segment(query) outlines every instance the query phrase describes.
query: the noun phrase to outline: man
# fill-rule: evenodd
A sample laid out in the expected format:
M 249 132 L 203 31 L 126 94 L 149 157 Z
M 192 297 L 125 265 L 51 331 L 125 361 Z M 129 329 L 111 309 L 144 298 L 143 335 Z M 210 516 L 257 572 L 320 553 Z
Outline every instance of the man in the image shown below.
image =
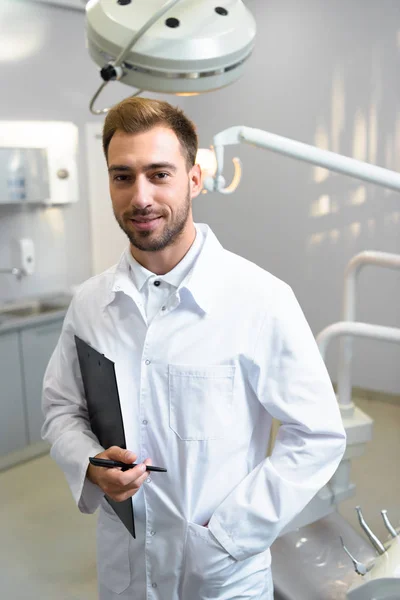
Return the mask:
M 100 600 L 170 600 L 243 599 L 273 600 L 269 547 L 283 529 L 333 475 L 345 450 L 345 435 L 332 386 L 312 334 L 290 287 L 254 264 L 223 249 L 208 226 L 193 223 L 192 200 L 201 192 L 201 170 L 195 163 L 198 142 L 194 126 L 178 108 L 156 100 L 128 98 L 108 112 L 104 127 L 103 143 L 109 174 L 111 199 L 116 220 L 129 239 L 129 246 L 117 265 L 84 283 L 74 296 L 44 380 L 44 438 L 52 444 L 51 454 L 65 473 L 80 511 L 92 514 L 100 505 L 98 528 L 98 563 Z M 128 450 L 102 447 L 90 429 L 74 341 L 75 334 L 114 362 Z M 105 500 L 104 494 L 119 502 L 132 497 L 137 537 L 132 537 Z M 88 458 L 93 455 L 139 465 L 128 471 L 89 466 Z M 272 416 L 282 422 L 271 457 L 266 458 Z M 146 463 L 166 467 L 168 473 L 145 473 Z

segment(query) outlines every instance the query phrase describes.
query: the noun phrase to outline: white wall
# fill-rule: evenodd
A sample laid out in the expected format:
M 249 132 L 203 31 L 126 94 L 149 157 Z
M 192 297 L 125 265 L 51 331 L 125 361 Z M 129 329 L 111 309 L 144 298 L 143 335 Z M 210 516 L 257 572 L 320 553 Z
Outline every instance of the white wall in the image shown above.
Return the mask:
M 258 32 L 256 49 L 240 82 L 211 94 L 186 99 L 186 111 L 198 124 L 202 146 L 207 147 L 215 133 L 233 125 L 256 127 L 392 169 L 400 169 L 400 3 L 390 0 L 331 0 L 253 0 L 247 3 L 257 20 Z M 338 175 L 328 175 L 308 165 L 258 149 L 243 145 L 230 148 L 230 156 L 239 155 L 243 161 L 244 175 L 240 189 L 232 196 L 203 195 L 195 203 L 195 217 L 210 224 L 226 247 L 252 260 L 292 285 L 315 334 L 329 324 L 340 319 L 344 267 L 353 255 L 366 249 L 400 253 L 400 194 Z M 400 273 L 368 268 L 360 275 L 358 319 L 386 325 L 400 326 Z M 400 394 L 399 348 L 374 341 L 357 341 L 355 345 L 354 384 L 366 388 Z M 331 376 L 336 379 L 336 344 L 332 344 L 328 357 Z M 319 205 L 328 205 L 329 212 L 320 216 L 312 216 Z

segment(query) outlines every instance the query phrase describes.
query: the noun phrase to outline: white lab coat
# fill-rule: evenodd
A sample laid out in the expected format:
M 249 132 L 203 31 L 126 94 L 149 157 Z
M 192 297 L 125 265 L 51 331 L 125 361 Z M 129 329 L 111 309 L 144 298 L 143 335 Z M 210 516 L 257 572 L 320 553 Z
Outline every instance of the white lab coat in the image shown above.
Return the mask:
M 220 600 L 247 599 L 270 600 L 270 546 L 285 525 L 297 515 L 334 473 L 345 450 L 345 434 L 332 386 L 312 334 L 290 287 L 254 264 L 223 249 L 209 227 L 199 224 L 206 240 L 194 267 L 168 302 L 147 327 L 140 295 L 130 276 L 125 253 L 118 265 L 84 283 L 77 291 L 65 319 L 63 331 L 45 374 L 43 404 L 45 419 L 42 436 L 52 444 L 51 453 L 64 472 L 81 512 L 93 513 L 101 504 L 98 525 L 98 574 L 101 600 Z M 103 498 L 101 490 L 85 478 L 89 457 L 103 450 L 90 430 L 74 343 L 75 333 L 115 363 L 127 447 L 138 454 L 138 461 L 151 456 L 154 465 L 167 467 L 168 473 L 152 473 L 133 499 L 137 538 L 133 539 Z M 282 422 L 272 456 L 266 458 L 272 416 Z

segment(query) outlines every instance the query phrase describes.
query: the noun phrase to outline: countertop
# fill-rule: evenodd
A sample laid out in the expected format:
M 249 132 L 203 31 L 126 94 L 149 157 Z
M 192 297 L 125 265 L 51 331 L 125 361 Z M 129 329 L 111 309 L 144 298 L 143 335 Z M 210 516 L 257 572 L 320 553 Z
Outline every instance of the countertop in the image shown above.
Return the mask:
M 58 320 L 63 320 L 67 310 L 67 308 L 64 310 L 60 310 L 39 315 L 34 315 L 27 317 L 8 318 L 4 320 L 0 320 L 0 335 L 9 331 L 23 329 L 52 322 Z
M 67 311 L 70 302 L 72 297 L 69 295 L 59 294 L 50 296 L 19 301 L 15 303 L 0 304 L 0 335 L 8 332 L 47 324 L 56 321 L 63 320 Z M 7 313 L 14 310 L 24 309 L 28 307 L 33 306 L 38 303 L 40 304 L 45 303 L 47 306 L 45 312 L 32 312 L 32 314 L 15 316 Z M 54 310 L 50 307 L 54 303 Z

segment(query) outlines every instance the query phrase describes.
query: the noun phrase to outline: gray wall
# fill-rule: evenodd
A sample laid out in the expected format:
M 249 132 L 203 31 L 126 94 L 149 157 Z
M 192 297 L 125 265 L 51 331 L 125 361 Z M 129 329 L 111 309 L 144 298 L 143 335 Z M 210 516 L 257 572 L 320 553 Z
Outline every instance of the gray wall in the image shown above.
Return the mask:
M 400 169 L 400 88 L 399 65 L 400 41 L 400 4 L 393 0 L 335 0 L 329 3 L 322 0 L 253 0 L 247 3 L 257 20 L 258 32 L 256 49 L 240 82 L 211 94 L 187 99 L 186 111 L 198 123 L 202 147 L 208 147 L 215 133 L 234 125 L 255 127 L 394 169 Z M 243 181 L 233 196 L 205 195 L 195 202 L 195 218 L 210 224 L 226 247 L 261 265 L 292 286 L 315 334 L 331 323 L 341 319 L 344 266 L 354 254 L 367 249 L 398 253 L 400 249 L 400 195 L 344 176 L 332 174 L 321 182 L 312 166 L 245 145 L 230 147 L 228 156 L 239 155 L 243 163 Z M 391 326 L 400 326 L 400 272 L 367 268 L 360 274 L 357 312 L 359 320 Z M 400 394 L 399 358 L 400 348 L 375 341 L 357 341 L 355 345 L 354 383 L 366 388 Z M 312 208 L 321 196 L 329 196 L 331 213 L 320 216 L 311 216 Z M 331 377 L 336 380 L 337 344 L 332 344 L 328 358 Z
M 201 145 L 207 148 L 216 132 L 237 124 L 256 127 L 396 169 L 400 168 L 400 80 L 398 76 L 400 8 L 396 0 L 335 0 L 329 3 L 319 0 L 253 0 L 248 3 L 258 22 L 257 46 L 242 80 L 226 89 L 198 97 L 177 100 L 198 124 Z M 202 195 L 195 203 L 195 219 L 209 223 L 226 247 L 245 256 L 291 284 L 316 335 L 327 324 L 340 320 L 344 266 L 354 254 L 366 248 L 399 253 L 400 198 L 397 194 L 338 175 L 323 176 L 310 166 L 244 145 L 229 150 L 228 156 L 240 155 L 245 172 L 239 190 L 232 196 Z M 60 208 L 22 209 L 0 206 L 0 267 L 9 263 L 12 238 L 33 237 L 37 254 L 37 271 L 32 277 L 17 283 L 11 276 L 0 275 L 0 301 L 58 290 L 80 282 L 90 275 L 90 231 L 83 124 L 95 119 L 88 111 L 88 102 L 99 83 L 97 70 L 86 53 L 83 28 L 84 13 L 20 0 L 2 0 L 0 8 L 1 45 L 0 50 L 0 74 L 3 88 L 0 97 L 0 120 L 71 120 L 80 127 L 80 202 Z M 399 273 L 369 268 L 360 277 L 359 319 L 399 327 Z M 398 373 L 399 349 L 376 342 L 356 343 L 355 385 L 399 394 L 400 380 Z M 127 95 L 127 87 L 116 84 L 104 96 L 105 105 Z M 311 216 L 314 204 L 328 195 L 331 212 L 322 216 Z M 334 380 L 337 346 L 333 343 L 328 358 L 331 375 Z M 12 46 L 26 53 L 14 61 L 6 49 Z

